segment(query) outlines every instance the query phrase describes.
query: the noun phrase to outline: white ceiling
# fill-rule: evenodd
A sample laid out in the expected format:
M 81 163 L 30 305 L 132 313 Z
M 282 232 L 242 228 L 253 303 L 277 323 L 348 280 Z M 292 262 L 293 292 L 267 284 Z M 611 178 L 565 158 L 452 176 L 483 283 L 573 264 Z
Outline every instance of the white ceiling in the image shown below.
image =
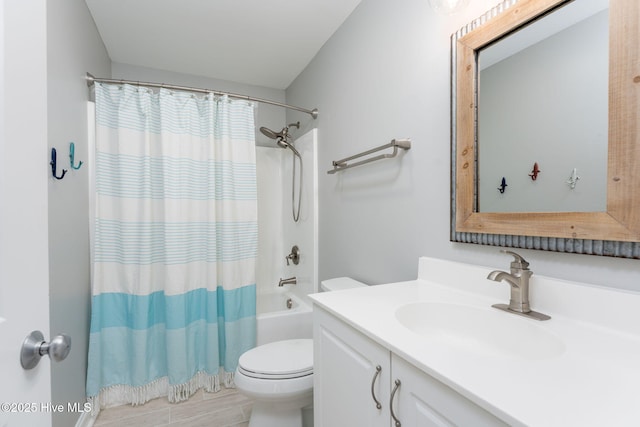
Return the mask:
M 112 61 L 117 62 L 285 90 L 295 78 L 308 64 L 322 46 L 358 5 L 361 0 L 85 0 Z

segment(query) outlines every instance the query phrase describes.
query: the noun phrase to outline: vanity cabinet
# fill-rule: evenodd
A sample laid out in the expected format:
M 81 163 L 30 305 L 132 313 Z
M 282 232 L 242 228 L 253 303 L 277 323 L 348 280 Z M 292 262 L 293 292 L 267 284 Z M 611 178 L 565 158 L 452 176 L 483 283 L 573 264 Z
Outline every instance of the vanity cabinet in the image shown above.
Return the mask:
M 388 427 L 390 416 L 388 403 L 390 395 L 390 369 L 391 359 L 389 351 L 324 311 L 316 308 L 314 312 L 314 426 Z
M 401 422 L 403 427 L 428 427 L 461 426 L 486 427 L 491 426 L 504 426 L 508 425 L 453 390 L 396 355 L 392 354 L 392 384 L 395 388 L 395 380 L 400 378 L 401 384 L 393 400 L 395 414 Z
M 357 427 L 396 426 L 394 415 L 403 427 L 460 426 L 507 426 L 502 421 L 440 382 L 369 338 L 338 318 L 316 306 L 314 310 L 314 426 L 350 426 Z

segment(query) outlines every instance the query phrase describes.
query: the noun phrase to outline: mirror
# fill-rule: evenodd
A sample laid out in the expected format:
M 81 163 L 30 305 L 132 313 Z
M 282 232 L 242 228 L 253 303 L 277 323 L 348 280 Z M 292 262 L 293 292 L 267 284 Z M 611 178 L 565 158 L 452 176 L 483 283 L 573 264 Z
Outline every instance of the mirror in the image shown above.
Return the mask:
M 479 212 L 586 212 L 606 210 L 607 133 L 608 125 L 608 0 L 575 1 L 478 51 L 477 56 L 478 78 L 478 107 L 477 120 L 478 168 L 477 185 Z M 568 179 L 576 169 L 574 181 Z M 501 187 L 502 176 L 507 186 Z M 536 163 L 539 171 L 533 172 Z
M 482 144 L 490 146 L 492 140 L 503 138 L 512 122 L 493 118 L 497 125 L 492 129 L 483 116 L 490 102 L 501 103 L 506 87 L 504 78 L 499 78 L 493 94 L 489 91 L 491 77 L 482 70 L 483 63 L 496 48 L 527 30 L 563 13 L 573 4 L 597 3 L 591 0 L 507 0 L 452 36 L 452 241 L 614 256 L 640 258 L 640 208 L 640 172 L 636 173 L 640 164 L 640 136 L 637 130 L 640 83 L 640 44 L 639 25 L 640 3 L 635 0 L 609 0 L 608 23 L 608 40 L 607 93 L 603 94 L 596 84 L 581 84 L 581 90 L 589 95 L 606 119 L 586 119 L 585 115 L 569 118 L 567 111 L 549 116 L 561 116 L 565 128 L 584 128 L 599 120 L 598 126 L 575 136 L 567 134 L 555 140 L 554 145 L 566 144 L 569 139 L 580 139 L 575 157 L 567 156 L 560 165 L 553 163 L 556 159 L 541 152 L 526 152 L 542 139 L 557 138 L 559 129 L 540 135 L 524 146 L 516 146 L 514 140 L 525 139 L 527 131 L 515 137 L 508 135 L 506 139 L 512 154 L 488 151 L 490 157 L 497 157 L 499 166 L 491 166 Z M 525 188 L 531 193 L 538 193 L 538 202 L 529 203 L 519 202 L 523 209 L 503 208 L 489 196 L 501 195 L 512 197 Z M 541 191 L 543 179 L 549 181 L 554 174 L 565 178 L 553 186 L 567 187 L 559 196 Z M 593 158 L 574 175 L 585 174 L 572 190 L 567 182 L 577 166 L 569 166 L 572 162 L 583 161 L 585 153 Z M 578 191 L 594 191 L 585 199 L 596 202 L 584 207 L 566 201 Z M 519 162 L 524 157 L 516 172 L 530 180 L 510 183 L 506 166 Z M 588 52 L 594 47 L 587 34 L 577 37 L 581 52 Z M 585 139 L 598 139 L 599 132 L 608 136 L 599 149 L 587 147 Z M 527 113 L 521 106 L 511 105 L 514 116 L 541 116 L 533 110 Z M 530 82 L 519 75 L 510 91 L 516 89 L 521 93 Z M 532 179 L 537 161 L 540 181 Z M 555 204 L 544 206 L 541 200 L 557 199 Z M 505 193 L 500 193 L 503 175 L 506 181 Z M 483 164 L 492 176 L 483 178 Z M 544 65 L 552 68 L 551 58 L 547 58 Z M 486 195 L 483 186 L 485 180 L 489 182 Z M 575 105 L 563 108 L 574 110 L 581 107 Z M 551 96 L 548 90 L 541 99 L 547 99 Z M 551 128 L 549 124 L 540 127 Z

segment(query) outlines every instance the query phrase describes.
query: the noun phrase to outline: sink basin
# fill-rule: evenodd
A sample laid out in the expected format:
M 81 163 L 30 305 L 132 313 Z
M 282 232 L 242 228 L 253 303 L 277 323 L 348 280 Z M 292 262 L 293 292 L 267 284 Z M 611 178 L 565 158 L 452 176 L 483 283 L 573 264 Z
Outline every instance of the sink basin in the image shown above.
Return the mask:
M 411 331 L 426 338 L 473 352 L 479 352 L 492 356 L 526 359 L 543 359 L 557 357 L 564 353 L 565 345 L 559 337 L 530 320 L 497 310 L 490 307 L 484 308 L 456 304 L 421 302 L 404 305 L 396 310 L 395 315 L 400 324 Z

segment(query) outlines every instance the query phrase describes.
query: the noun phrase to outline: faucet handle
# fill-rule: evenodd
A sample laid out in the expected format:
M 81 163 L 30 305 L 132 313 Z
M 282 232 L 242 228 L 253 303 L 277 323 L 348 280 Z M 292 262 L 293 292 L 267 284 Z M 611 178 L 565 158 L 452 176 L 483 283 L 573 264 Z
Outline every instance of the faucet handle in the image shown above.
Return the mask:
M 298 265 L 300 260 L 300 253 L 299 249 L 297 245 L 294 245 L 291 250 L 291 253 L 285 257 L 287 265 L 291 265 L 289 263 L 290 259 L 294 264 L 294 265 Z
M 508 254 L 513 256 L 514 258 L 510 265 L 511 268 L 514 269 L 528 270 L 529 264 L 523 257 L 516 253 L 512 251 L 504 250 L 500 250 L 500 252 Z

